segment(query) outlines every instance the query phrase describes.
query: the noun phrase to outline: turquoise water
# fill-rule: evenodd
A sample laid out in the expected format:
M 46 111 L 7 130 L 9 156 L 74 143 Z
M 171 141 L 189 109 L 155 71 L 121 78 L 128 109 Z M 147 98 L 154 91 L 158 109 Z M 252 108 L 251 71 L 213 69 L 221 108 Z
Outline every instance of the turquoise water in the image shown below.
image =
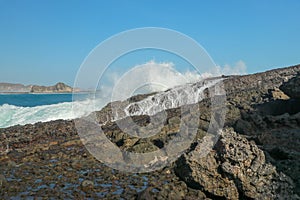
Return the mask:
M 46 105 L 56 104 L 66 102 L 72 102 L 72 94 L 0 94 L 0 105 L 7 104 L 17 106 L 28 107 L 32 107 Z
M 109 102 L 115 100 L 124 100 L 130 96 L 122 96 L 123 91 L 119 91 L 120 97 L 113 100 L 110 93 L 100 92 L 95 93 L 77 94 L 75 96 L 76 101 L 73 101 L 73 94 L 10 94 L 0 95 L 0 128 L 9 127 L 9 126 L 31 124 L 38 122 L 43 122 L 60 119 L 73 119 L 88 115 L 89 114 L 94 111 L 100 110 Z M 178 86 L 164 92 L 159 92 L 153 96 L 128 106 L 120 116 L 119 114 L 116 118 L 120 119 L 124 117 L 138 115 L 153 115 L 164 110 L 179 107 L 183 105 L 196 103 L 201 100 L 204 89 L 213 85 L 222 80 L 223 79 L 214 79 L 191 84 Z M 132 110 L 130 106 L 139 107 Z
M 87 115 L 95 110 L 100 110 L 104 106 L 105 102 L 100 99 L 96 100 L 92 98 L 91 94 L 76 94 L 76 101 L 72 101 L 73 97 L 72 94 L 0 94 L 0 128 L 3 128 L 15 125 L 19 125 L 32 124 L 38 122 L 43 122 L 60 119 L 72 119 L 86 115 Z

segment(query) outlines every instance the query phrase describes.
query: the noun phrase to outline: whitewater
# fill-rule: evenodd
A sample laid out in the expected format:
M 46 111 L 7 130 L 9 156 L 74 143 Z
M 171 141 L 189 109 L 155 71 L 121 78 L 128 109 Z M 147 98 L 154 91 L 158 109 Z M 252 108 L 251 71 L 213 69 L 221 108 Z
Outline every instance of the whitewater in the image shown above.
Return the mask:
M 196 73 L 187 72 L 182 74 L 178 73 L 173 70 L 173 65 L 164 63 L 160 65 L 156 63 L 146 63 L 147 66 L 142 66 L 140 72 L 142 76 L 129 76 L 129 80 L 132 80 L 132 84 L 135 85 L 136 78 L 131 77 L 141 77 L 145 78 L 145 74 L 148 83 L 154 82 L 163 83 L 164 87 L 159 88 L 155 87 L 150 88 L 144 93 L 159 92 L 143 100 L 130 105 L 124 110 L 125 116 L 120 116 L 116 113 L 114 119 L 119 119 L 127 116 L 140 115 L 152 115 L 163 110 L 174 108 L 187 104 L 197 103 L 201 100 L 204 89 L 212 86 L 222 79 L 201 82 L 206 78 Z M 16 125 L 20 125 L 31 124 L 39 122 L 44 122 L 61 119 L 68 120 L 86 116 L 95 111 L 99 111 L 109 102 L 117 100 L 125 100 L 134 94 L 129 94 L 123 95 L 125 92 L 122 87 L 114 93 L 118 94 L 122 94 L 118 97 L 112 99 L 112 92 L 98 96 L 94 93 L 88 94 L 89 98 L 81 99 L 73 98 L 73 102 L 63 102 L 47 105 L 40 105 L 31 107 L 27 106 L 13 105 L 6 103 L 0 105 L 0 128 L 4 128 Z M 112 87 L 106 87 L 107 90 L 112 91 Z M 150 69 L 152 73 L 146 73 L 144 72 Z M 125 85 L 130 86 L 131 83 L 127 81 Z M 153 76 L 153 69 L 157 69 L 155 74 Z M 164 71 L 161 73 L 162 67 Z
M 5 104 L 0 106 L 0 128 L 11 127 L 9 126 L 31 124 L 38 122 L 45 122 L 60 119 L 68 120 L 86 116 L 95 111 L 101 110 L 108 102 L 108 98 L 102 98 L 102 102 L 100 98 L 95 98 L 93 99 L 88 99 L 80 101 L 67 102 L 49 105 L 44 105 L 32 107 L 27 107 Z M 192 85 L 190 84 L 174 88 L 166 91 L 160 92 L 145 99 L 139 102 L 134 103 L 125 108 L 126 116 L 119 116 L 118 119 L 128 116 L 139 115 L 152 115 L 163 110 L 174 108 L 187 104 L 195 103 L 201 100 L 203 90 L 217 83 L 220 80 L 215 80 L 204 84 L 201 82 Z M 131 106 L 139 107 L 133 112 L 129 112 Z
M 18 125 L 32 124 L 38 122 L 45 122 L 60 119 L 69 120 L 67 119 L 72 119 L 84 116 L 94 111 L 95 107 L 90 99 L 85 101 L 75 102 L 67 102 L 49 105 L 45 105 L 32 107 L 25 107 L 6 104 L 0 106 L 0 128 L 3 128 L 11 126 Z M 73 106 L 83 109 L 79 109 L 75 112 L 71 111 Z

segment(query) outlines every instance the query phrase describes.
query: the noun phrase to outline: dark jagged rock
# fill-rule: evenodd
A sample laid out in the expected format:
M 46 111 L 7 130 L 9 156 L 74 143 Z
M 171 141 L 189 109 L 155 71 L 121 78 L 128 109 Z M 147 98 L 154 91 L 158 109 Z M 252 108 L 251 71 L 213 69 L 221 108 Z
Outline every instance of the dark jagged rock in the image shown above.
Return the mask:
M 300 74 L 297 75 L 297 76 L 291 79 L 287 82 L 283 84 L 280 88 L 282 91 L 292 98 L 299 99 L 300 99 Z
M 299 102 L 298 105 L 298 111 L 294 108 L 292 114 L 287 113 L 276 115 L 268 114 L 264 110 L 263 114 L 254 111 L 248 113 L 244 113 L 234 126 L 236 131 L 245 134 L 250 138 L 256 141 L 265 152 L 268 157 L 268 159 L 273 165 L 277 167 L 277 170 L 282 172 L 292 178 L 296 185 L 295 190 L 299 195 L 300 191 L 300 181 L 298 177 L 300 176 L 300 121 Z M 280 108 L 286 109 L 283 103 Z
M 250 198 L 253 199 L 263 199 L 298 198 L 297 195 L 293 195 L 294 185 L 290 178 L 281 173 L 277 172 L 275 167 L 270 164 L 266 163 L 265 156 L 262 150 L 259 149 L 253 141 L 252 142 L 234 132 L 232 129 L 224 129 L 218 142 L 214 149 L 214 151 L 208 152 L 207 156 L 203 157 L 199 156 L 204 152 L 200 144 L 195 149 L 195 150 L 182 156 L 177 162 L 175 170 L 180 177 L 191 187 L 198 189 L 202 189 L 207 193 L 216 197 L 224 197 L 228 199 Z
M 217 199 L 237 199 L 277 199 L 297 199 L 300 194 L 300 105 L 299 101 L 282 89 L 281 85 L 285 84 L 299 73 L 300 65 L 287 68 L 278 69 L 256 74 L 243 76 L 227 76 L 223 81 L 226 94 L 226 116 L 225 125 L 234 129 L 225 129 L 213 150 L 199 160 L 196 155 L 203 150 L 200 146 L 207 143 L 207 132 L 212 120 L 217 121 L 218 117 L 212 114 L 213 107 L 209 95 L 209 90 L 204 91 L 204 99 L 195 105 L 191 105 L 190 113 L 182 113 L 180 108 L 166 110 L 166 119 L 163 123 L 161 129 L 153 136 L 146 138 L 140 138 L 131 135 L 130 129 L 121 129 L 117 123 L 126 123 L 125 119 L 114 121 L 113 108 L 123 114 L 122 109 L 129 104 L 146 98 L 151 94 L 134 96 L 126 102 L 114 102 L 109 104 L 100 111 L 93 113 L 101 125 L 105 135 L 120 149 L 132 152 L 148 152 L 163 148 L 171 142 L 180 130 L 180 122 L 194 124 L 198 127 L 196 136 L 184 155 L 179 160 L 160 170 L 150 173 L 133 174 L 114 170 L 97 161 L 86 149 L 78 135 L 74 121 L 68 121 L 60 120 L 32 125 L 16 126 L 0 130 L 0 167 L 2 184 L 0 194 L 1 199 L 17 198 L 26 198 L 32 196 L 46 198 L 55 197 L 71 199 L 97 198 L 112 199 Z M 132 117 L 133 121 L 142 128 L 133 131 L 137 136 L 149 133 L 152 129 L 149 116 L 142 115 Z M 199 119 L 191 117 L 198 111 L 192 108 L 199 105 Z

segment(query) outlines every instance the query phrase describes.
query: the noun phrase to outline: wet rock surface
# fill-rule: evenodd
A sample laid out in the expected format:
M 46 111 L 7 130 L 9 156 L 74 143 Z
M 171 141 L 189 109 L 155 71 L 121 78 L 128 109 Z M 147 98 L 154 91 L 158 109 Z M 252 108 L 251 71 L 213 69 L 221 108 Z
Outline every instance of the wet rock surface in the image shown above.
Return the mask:
M 213 114 L 213 110 L 223 109 L 213 107 L 207 90 L 204 91 L 204 99 L 197 104 L 199 110 L 192 108 L 184 114 L 180 108 L 166 110 L 166 118 L 158 132 L 146 138 L 135 137 L 151 132 L 150 117 L 145 115 L 131 117 L 134 122 L 143 128 L 136 131 L 120 129 L 117 122 L 112 120 L 111 105 L 122 107 L 126 106 L 124 102 L 108 105 L 98 112 L 94 113 L 107 138 L 119 148 L 125 151 L 138 153 L 151 152 L 162 149 L 172 142 L 180 130 L 181 123 L 196 125 L 197 130 L 192 142 L 183 155 L 173 163 L 169 163 L 165 168 L 149 173 L 133 173 L 117 171 L 108 167 L 93 157 L 87 150 L 78 135 L 74 121 L 66 121 L 60 120 L 32 125 L 16 126 L 0 130 L 0 195 L 2 199 L 31 197 L 85 199 L 83 198 L 100 199 L 248 199 L 299 199 L 300 191 L 300 113 L 299 100 L 282 89 L 283 85 L 290 83 L 300 70 L 300 66 L 295 66 L 252 75 L 226 77 L 223 82 L 226 93 L 226 109 L 225 128 L 219 138 L 215 137 L 216 146 L 206 149 L 205 144 L 210 144 L 211 135 L 206 133 L 213 121 L 219 123 L 219 116 Z M 129 99 L 129 103 L 145 99 L 148 95 L 139 95 Z M 190 117 L 200 113 L 197 118 Z
M 1 173 L 0 180 L 0 195 L 2 199 L 17 198 L 24 198 L 32 196 L 49 198 L 50 197 L 68 198 L 75 199 L 92 198 L 97 199 L 101 198 L 108 199 L 136 199 L 138 194 L 150 186 L 154 194 L 158 196 L 166 196 L 175 185 L 186 185 L 172 172 L 172 168 L 165 168 L 159 171 L 152 173 L 139 174 L 119 172 L 106 166 L 94 158 L 85 148 L 74 130 L 74 124 L 70 121 L 55 121 L 41 124 L 23 126 L 24 135 L 26 129 L 29 133 L 25 137 L 18 134 L 19 127 L 15 127 L 6 129 L 6 133 L 15 133 L 14 137 L 10 138 L 10 147 L 1 152 L 0 161 L 0 169 Z M 36 130 L 43 134 L 39 140 L 37 138 Z M 30 142 L 24 142 L 20 138 L 24 138 Z M 46 136 L 47 132 L 51 132 L 51 136 Z M 57 127 L 65 127 L 61 131 Z M 68 129 L 68 135 L 63 133 Z M 1 142 L 6 142 L 2 139 Z

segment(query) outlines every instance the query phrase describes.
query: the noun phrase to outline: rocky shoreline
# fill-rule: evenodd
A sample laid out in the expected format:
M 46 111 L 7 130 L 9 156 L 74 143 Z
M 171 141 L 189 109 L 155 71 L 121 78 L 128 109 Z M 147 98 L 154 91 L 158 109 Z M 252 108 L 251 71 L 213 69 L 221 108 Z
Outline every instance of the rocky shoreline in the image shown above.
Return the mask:
M 126 173 L 109 168 L 94 158 L 86 149 L 78 135 L 74 122 L 60 120 L 30 125 L 9 127 L 5 129 L 0 129 L 0 195 L 2 199 L 36 197 L 48 198 L 52 197 L 72 199 L 98 198 L 109 199 L 300 199 L 300 117 L 299 82 L 300 65 L 251 75 L 226 77 L 223 82 L 226 93 L 226 112 L 225 125 L 215 146 L 203 157 L 198 157 L 204 149 L 201 145 L 205 142 L 210 123 L 212 106 L 209 98 L 205 98 L 198 103 L 200 111 L 198 130 L 192 144 L 181 157 L 163 169 L 148 173 Z M 179 130 L 181 118 L 189 122 L 189 116 L 180 113 L 180 108 L 167 110 L 167 119 L 159 134 L 146 138 L 136 138 L 123 132 L 118 127 L 115 121 L 111 120 L 111 108 L 109 104 L 96 114 L 99 123 L 104 124 L 103 129 L 106 136 L 121 149 L 131 152 L 149 152 L 164 148 Z M 146 126 L 149 122 L 149 116 L 137 116 L 132 119 L 141 126 Z M 129 99 L 130 102 L 140 101 L 150 95 L 140 95 Z M 203 93 L 208 94 L 209 89 Z

